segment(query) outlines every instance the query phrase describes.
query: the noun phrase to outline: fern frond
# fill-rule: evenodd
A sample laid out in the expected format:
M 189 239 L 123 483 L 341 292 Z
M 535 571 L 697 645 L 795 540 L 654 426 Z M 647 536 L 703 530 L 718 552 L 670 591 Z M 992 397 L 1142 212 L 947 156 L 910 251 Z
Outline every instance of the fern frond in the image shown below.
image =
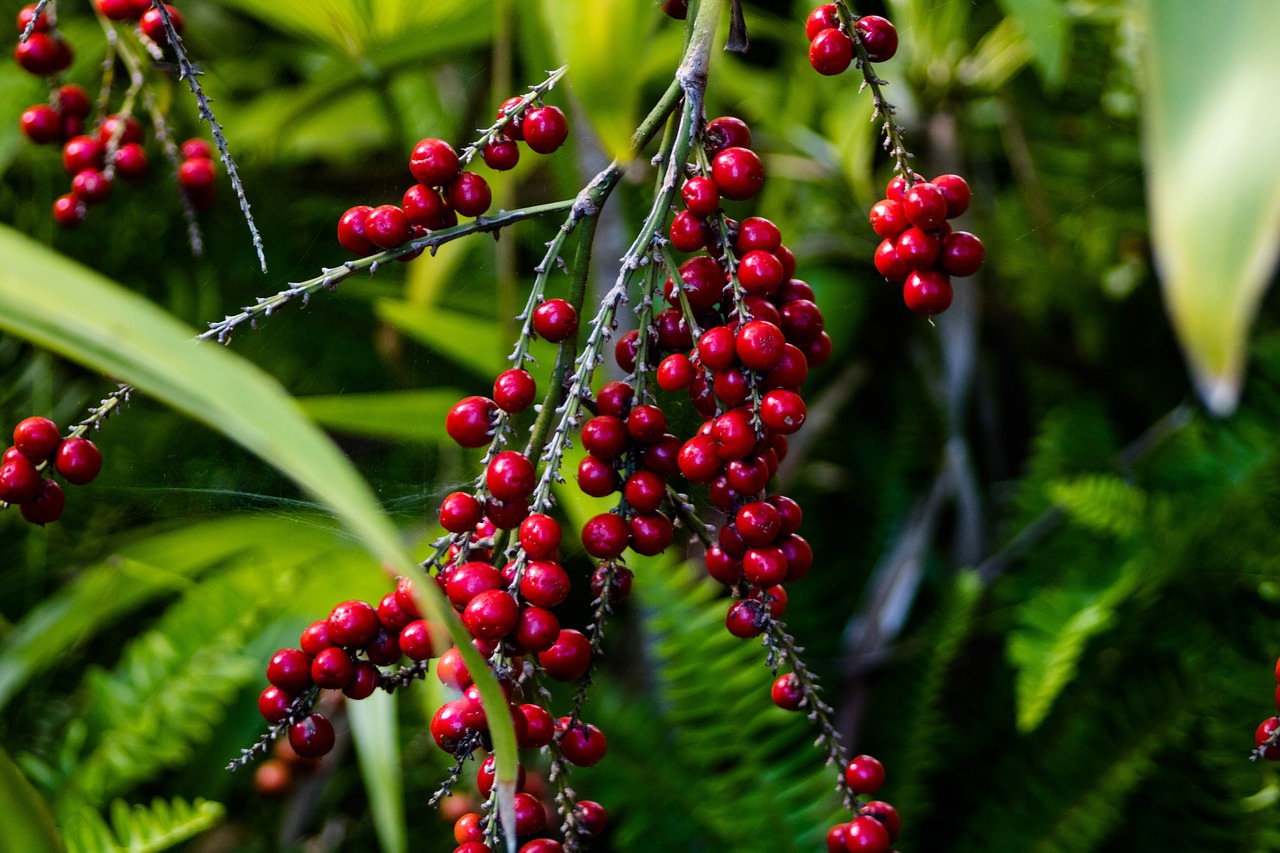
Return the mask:
M 155 798 L 150 805 L 130 805 L 121 800 L 113 801 L 110 808 L 110 826 L 95 809 L 84 808 L 65 822 L 64 832 L 68 853 L 160 853 L 209 829 L 223 818 L 225 811 L 221 804 L 198 798 L 190 803 L 180 798 L 169 800 Z
M 1091 474 L 1069 479 L 1057 480 L 1049 484 L 1047 491 L 1049 498 L 1064 509 L 1071 520 L 1091 531 L 1112 535 L 1122 539 L 1131 537 L 1138 531 L 1148 501 L 1145 493 L 1116 476 L 1103 474 Z

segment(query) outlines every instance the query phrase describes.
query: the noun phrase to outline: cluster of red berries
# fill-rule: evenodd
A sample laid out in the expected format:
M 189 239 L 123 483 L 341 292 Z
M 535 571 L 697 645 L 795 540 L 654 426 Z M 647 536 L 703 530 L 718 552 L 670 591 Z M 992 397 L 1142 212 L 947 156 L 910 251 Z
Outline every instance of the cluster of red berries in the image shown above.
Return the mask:
M 887 802 L 875 800 L 861 805 L 858 815 L 848 822 L 835 825 L 827 832 L 826 843 L 828 853 L 887 853 L 900 832 L 900 818 L 895 808 Z M 844 779 L 850 790 L 857 795 L 873 794 L 883 785 L 885 776 L 882 763 L 870 755 L 860 755 L 849 761 L 844 770 Z
M 358 256 L 367 256 L 384 249 L 393 249 L 428 232 L 457 225 L 459 216 L 479 217 L 489 210 L 493 195 L 484 176 L 463 169 L 462 159 L 448 142 L 436 137 L 420 140 L 410 155 L 409 168 L 417 182 L 404 193 L 402 205 L 356 206 L 349 209 L 339 219 L 337 230 L 339 244 Z M 548 154 L 559 148 L 567 138 L 568 126 L 563 112 L 555 106 L 540 106 L 518 111 L 523 98 L 515 97 L 505 101 L 497 117 L 506 122 L 483 146 L 481 153 L 485 164 L 498 171 L 513 169 L 519 160 L 519 141 L 524 141 L 535 153 Z M 411 260 L 421 253 L 400 256 L 401 261 Z
M 75 485 L 85 485 L 95 479 L 102 467 L 101 454 L 92 441 L 82 437 L 62 438 L 58 426 L 50 419 L 36 416 L 24 419 L 13 430 L 13 444 L 0 457 L 0 502 L 6 505 L 17 504 L 24 519 L 31 523 L 42 525 L 58 520 L 62 516 L 65 500 L 64 492 L 56 481 L 43 475 L 50 472 L 49 465 L 66 482 Z
M 951 276 L 968 276 L 976 272 L 983 262 L 985 250 L 980 239 L 968 231 L 952 231 L 948 220 L 965 213 L 971 200 L 968 183 L 958 175 L 943 175 L 928 181 L 913 173 L 910 182 L 903 175 L 895 176 L 887 186 L 886 197 L 871 207 L 870 216 L 872 227 L 882 240 L 874 255 L 875 268 L 890 282 L 904 282 L 903 297 L 908 308 L 917 314 L 932 315 L 944 311 L 952 302 Z
M 852 64 L 855 54 L 854 38 L 843 26 L 837 5 L 829 2 L 814 8 L 806 20 L 806 34 L 810 42 L 809 53 L 810 64 L 820 74 L 831 76 L 841 74 Z M 898 47 L 898 35 L 892 23 L 881 16 L 869 15 L 858 18 L 852 25 L 871 62 L 887 61 L 895 55 Z
M 60 73 L 70 67 L 74 59 L 74 52 L 70 45 L 57 29 L 46 10 L 42 10 L 37 19 L 35 15 L 35 3 L 22 7 L 17 16 L 18 33 L 24 33 L 30 25 L 33 29 L 25 40 L 20 40 L 14 49 L 14 58 L 18 65 L 31 74 L 44 77 Z
M 1273 761 L 1280 761 L 1280 716 L 1273 716 L 1263 721 L 1257 728 L 1255 734 L 1255 742 L 1256 748 L 1253 753 L 1255 758 L 1259 757 Z M 1276 663 L 1276 673 L 1277 685 L 1275 695 L 1277 709 L 1280 709 L 1280 658 Z

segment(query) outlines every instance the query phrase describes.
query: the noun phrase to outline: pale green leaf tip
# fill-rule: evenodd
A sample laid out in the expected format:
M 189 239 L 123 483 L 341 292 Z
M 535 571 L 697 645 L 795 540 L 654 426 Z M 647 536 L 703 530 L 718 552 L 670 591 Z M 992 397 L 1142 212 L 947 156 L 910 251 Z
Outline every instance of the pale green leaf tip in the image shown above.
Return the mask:
M 1239 376 L 1226 376 L 1193 370 L 1193 374 L 1198 394 L 1206 407 L 1214 416 L 1223 417 L 1231 415 L 1238 406 L 1241 392 L 1241 384 Z

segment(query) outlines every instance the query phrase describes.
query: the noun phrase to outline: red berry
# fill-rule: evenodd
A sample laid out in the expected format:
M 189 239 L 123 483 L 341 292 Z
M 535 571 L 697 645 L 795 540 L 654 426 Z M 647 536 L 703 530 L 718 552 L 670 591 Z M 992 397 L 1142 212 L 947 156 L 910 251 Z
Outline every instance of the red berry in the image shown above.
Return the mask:
M 328 689 L 344 689 L 355 676 L 356 663 L 347 652 L 340 648 L 332 647 L 321 650 L 311 662 L 311 677 L 317 686 Z
M 311 657 L 299 648 L 285 648 L 275 653 L 270 660 L 266 672 L 267 679 L 273 685 L 283 691 L 292 695 L 299 694 L 312 685 L 311 672 Z
M 521 127 L 526 144 L 535 152 L 541 154 L 548 154 L 559 148 L 566 140 L 568 132 L 567 121 L 563 112 L 555 106 L 544 106 L 530 110 L 525 114 Z
M 661 512 L 634 514 L 628 523 L 629 533 L 629 545 L 636 553 L 646 556 L 653 556 L 662 552 L 672 543 L 674 534 L 672 522 Z
M 747 546 L 763 545 L 773 541 L 779 532 L 780 518 L 776 508 L 764 501 L 753 501 L 741 506 L 735 517 L 735 525 L 739 535 Z
M 688 357 L 682 354 L 673 354 L 665 358 L 659 365 L 657 372 L 657 383 L 664 391 L 671 392 L 686 389 L 692 382 L 695 375 L 695 370 Z
M 63 442 L 57 425 L 50 419 L 34 415 L 23 420 L 14 429 L 13 434 L 14 446 L 18 452 L 33 462 L 38 463 L 50 458 Z
M 503 102 L 496 117 L 501 118 L 508 115 L 510 119 L 504 126 L 502 132 L 507 139 L 520 141 L 524 139 L 521 127 L 524 113 L 516 110 L 523 99 L 519 96 L 514 96 Z
M 556 298 L 545 301 L 534 309 L 532 321 L 534 330 L 539 336 L 551 343 L 558 343 L 576 334 L 578 329 L 578 315 L 572 305 L 563 299 Z
M 137 20 L 140 16 L 133 0 L 94 0 L 94 4 L 102 15 L 111 20 L 127 20 L 132 19 Z
M 845 844 L 847 838 L 848 824 L 842 823 L 834 826 L 829 829 L 826 838 L 826 848 L 829 853 L 847 853 L 847 848 Z
M 883 801 L 875 800 L 867 803 L 860 809 L 860 814 L 872 817 L 879 821 L 885 828 L 888 834 L 890 843 L 896 840 L 900 831 L 901 821 L 896 809 L 890 804 Z
M 469 632 L 478 639 L 498 640 L 505 636 L 515 628 L 519 614 L 519 608 L 511 594 L 504 590 L 495 589 L 482 592 L 470 600 L 463 611 L 463 620 Z
M 607 744 L 604 734 L 595 726 L 580 722 L 572 726 L 568 726 L 568 718 L 561 718 L 556 728 L 563 730 L 560 746 L 565 758 L 577 766 L 593 766 L 601 760 L 607 751 Z
M 745 218 L 739 225 L 735 246 L 739 254 L 743 255 L 754 250 L 759 250 L 769 253 L 776 253 L 781 247 L 781 233 L 776 224 L 766 218 L 753 216 Z
M 768 296 L 774 293 L 783 281 L 783 270 L 780 261 L 771 253 L 761 250 L 753 250 L 746 253 L 740 261 L 738 271 L 738 281 L 747 293 L 759 296 Z
M 117 150 L 113 159 L 117 174 L 126 179 L 131 180 L 138 179 L 144 176 L 148 169 L 148 159 L 145 149 L 139 143 L 126 143 Z
M 6 453 L 4 462 L 0 466 L 0 500 L 10 504 L 20 503 L 34 497 L 41 488 L 42 479 L 34 464 L 20 453 Z
M 16 21 L 18 34 L 21 34 L 30 25 L 35 12 L 36 4 L 27 4 L 18 13 Z M 36 33 L 43 33 L 49 30 L 50 24 L 47 10 L 42 10 L 32 29 Z
M 373 208 L 362 205 L 350 208 L 343 214 L 338 223 L 337 230 L 338 242 L 346 249 L 354 254 L 365 256 L 376 252 L 376 247 L 366 234 L 366 222 Z
M 84 485 L 95 479 L 102 467 L 102 459 L 98 448 L 88 439 L 78 437 L 68 439 L 61 444 L 56 452 L 55 467 L 59 474 L 70 483 L 77 485 Z
M 530 604 L 543 608 L 554 607 L 563 602 L 570 592 L 571 584 L 567 572 L 557 563 L 542 559 L 537 559 L 528 564 L 521 579 L 520 586 L 520 593 Z M 559 531 L 557 526 L 557 543 Z
M 410 171 L 420 183 L 430 187 L 442 187 L 450 183 L 458 176 L 461 166 L 457 153 L 449 143 L 437 138 L 428 138 L 420 141 L 412 151 L 410 159 Z
M 519 530 L 519 543 L 531 560 L 544 560 L 552 556 L 559 548 L 562 536 L 560 526 L 555 519 L 547 515 L 539 513 L 528 516 L 521 524 Z
M 59 39 L 46 33 L 35 32 L 24 42 L 20 42 L 14 47 L 14 60 L 25 70 L 34 75 L 43 76 L 57 72 L 60 60 L 59 53 Z
M 628 383 L 623 381 L 611 381 L 602 386 L 597 395 L 597 407 L 600 414 L 623 418 L 629 412 L 635 389 Z
M 662 7 L 664 13 L 668 16 L 676 20 L 686 20 L 688 12 L 688 0 L 664 0 Z
M 725 326 L 716 326 L 706 331 L 699 340 L 697 349 L 699 359 L 703 366 L 713 371 L 719 372 L 727 369 L 734 364 L 737 357 L 737 344 L 735 334 Z
M 619 418 L 611 415 L 599 415 L 592 418 L 584 425 L 581 433 L 583 446 L 591 455 L 603 460 L 610 461 L 617 459 L 626 450 L 628 437 L 625 422 Z
M 742 147 L 731 147 L 718 152 L 712 163 L 712 176 L 722 196 L 734 200 L 744 200 L 752 197 L 760 190 L 764 181 L 764 173 L 763 166 L 758 156 L 752 150 Z
M 1264 745 L 1280 725 L 1280 717 L 1272 717 L 1262 722 L 1258 727 L 1255 733 L 1255 742 L 1256 746 L 1263 749 L 1262 757 L 1268 760 L 1280 760 L 1280 744 L 1274 744 L 1264 747 Z
M 870 15 L 859 18 L 854 24 L 854 28 L 858 33 L 868 54 L 868 59 L 873 62 L 887 61 L 895 55 L 898 45 L 898 35 L 892 23 L 880 16 Z
M 953 292 L 949 277 L 944 273 L 935 269 L 910 272 L 904 285 L 903 296 L 905 304 L 914 313 L 925 315 L 935 315 L 946 310 L 951 303 Z
M 600 559 L 611 559 L 620 555 L 628 544 L 629 530 L 626 523 L 621 517 L 608 513 L 604 513 L 594 516 L 583 525 L 581 536 L 584 548 L 591 556 Z
M 845 71 L 852 62 L 854 51 L 853 41 L 849 36 L 837 29 L 832 28 L 823 30 L 812 39 L 809 50 L 809 61 L 814 70 L 825 76 L 837 75 Z
M 70 175 L 74 175 L 85 169 L 101 169 L 104 164 L 104 147 L 100 141 L 92 136 L 81 135 L 68 140 L 63 147 L 63 163 L 65 171 Z
M 741 327 L 736 334 L 735 351 L 739 360 L 747 367 L 754 370 L 766 371 L 776 366 L 782 358 L 786 341 L 782 330 L 772 323 L 762 320 L 752 320 Z
M 449 206 L 460 215 L 474 217 L 480 216 L 488 210 L 492 201 L 492 194 L 487 182 L 481 175 L 473 172 L 463 172 L 447 185 L 446 196 Z
M 883 765 L 874 757 L 864 754 L 856 757 L 849 762 L 844 771 L 845 780 L 851 790 L 857 794 L 870 794 L 880 789 L 884 783 L 885 776 Z
M 178 171 L 178 182 L 185 191 L 195 194 L 208 192 L 215 186 L 216 178 L 216 166 L 210 158 L 185 159 L 180 165 Z
M 459 492 L 450 493 L 442 502 L 439 513 L 439 518 L 442 526 L 448 531 L 454 533 L 463 533 L 473 529 L 483 516 L 483 509 L 478 499 L 470 494 Z
M 60 139 L 62 127 L 62 118 L 57 110 L 47 105 L 42 104 L 30 107 L 21 114 L 20 121 L 20 129 L 34 144 L 48 144 Z
M 681 194 L 689 213 L 696 217 L 703 218 L 710 216 L 719 208 L 720 194 L 718 187 L 711 179 L 703 176 L 696 176 L 688 179 L 683 186 Z
M 536 480 L 536 472 L 533 464 L 522 453 L 515 451 L 504 451 L 497 454 L 489 463 L 486 474 L 486 485 L 491 495 L 499 501 L 510 502 L 525 498 L 532 494 Z
M 334 606 L 328 618 L 329 637 L 336 646 L 363 647 L 374 640 L 380 626 L 375 609 L 366 602 L 358 600 L 349 600 Z
M 288 716 L 293 698 L 290 694 L 273 685 L 264 689 L 258 698 L 258 708 L 261 715 L 270 723 L 276 723 L 282 721 Z
M 665 497 L 666 481 L 661 475 L 649 470 L 638 470 L 628 478 L 623 491 L 628 504 L 639 513 L 651 513 L 657 511 Z
M 410 622 L 401 629 L 398 636 L 398 643 L 405 656 L 415 661 L 427 660 L 434 655 L 434 647 L 429 623 L 424 620 L 418 619 Z
M 536 383 L 531 374 L 521 368 L 512 368 L 501 373 L 494 382 L 493 399 L 498 408 L 512 414 L 526 410 L 533 402 L 536 395 Z
M 375 246 L 386 249 L 398 247 L 410 238 L 410 224 L 402 209 L 393 205 L 381 205 L 371 210 L 367 215 L 364 227 L 365 235 Z
M 935 178 L 930 182 L 941 191 L 947 203 L 947 218 L 951 219 L 962 215 L 969 207 L 971 196 L 970 189 L 965 179 L 957 175 L 947 174 Z
M 840 21 L 836 4 L 830 3 L 818 6 L 811 11 L 806 21 L 806 36 L 811 42 L 822 30 L 840 27 Z
M 905 263 L 901 260 L 894 239 L 885 239 L 878 246 L 874 256 L 874 264 L 881 275 L 890 281 L 903 281 L 909 271 Z
M 95 204 L 103 202 L 109 198 L 111 190 L 111 183 L 102 172 L 96 169 L 85 169 L 74 176 L 71 186 L 73 193 L 87 204 Z
M 788 435 L 798 430 L 803 424 L 807 414 L 805 404 L 799 394 L 786 390 L 772 390 L 765 395 L 761 402 L 761 417 L 766 427 L 773 432 Z
M 870 213 L 870 222 L 876 234 L 886 239 L 895 239 L 904 231 L 911 226 L 903 210 L 902 203 L 891 199 L 883 199 L 872 206 Z
M 581 491 L 591 497 L 604 497 L 615 491 L 618 486 L 618 479 L 617 474 L 610 462 L 588 455 L 580 462 L 577 474 L 577 482 Z
M 848 825 L 845 841 L 846 850 L 850 853 L 888 853 L 890 844 L 888 832 L 882 824 L 873 817 L 867 816 L 855 817 Z
M 740 119 L 730 116 L 724 116 L 711 120 L 706 127 L 705 136 L 710 152 L 714 154 L 733 147 L 749 148 L 751 144 L 751 135 L 749 127 Z
M 121 116 L 117 114 L 113 114 L 106 117 L 99 128 L 97 134 L 97 139 L 105 146 L 109 144 L 110 140 L 114 137 L 120 145 L 128 143 L 142 143 L 144 139 L 142 128 L 136 119 L 131 116 Z
M 751 599 L 744 599 L 736 602 L 731 606 L 726 617 L 726 626 L 731 634 L 737 637 L 747 639 L 760 636 L 764 629 L 765 619 L 765 606 L 759 601 Z
M 537 704 L 523 704 L 517 707 L 526 719 L 525 736 L 519 742 L 520 748 L 539 748 L 550 743 L 554 735 L 554 721 L 549 712 Z
M 799 680 L 792 672 L 781 676 L 774 681 L 771 690 L 771 696 L 773 703 L 784 710 L 793 711 L 798 710 L 803 704 L 805 697 L 804 692 Z
M 517 165 L 519 158 L 519 148 L 516 142 L 511 140 L 494 139 L 482 148 L 482 157 L 486 165 L 497 171 L 506 171 L 512 169 Z
M 968 231 L 956 231 L 944 236 L 938 262 L 946 274 L 960 277 L 971 275 L 979 269 L 984 259 L 985 249 L 980 239 Z
M 593 595 L 602 599 L 607 589 L 610 602 L 616 602 L 626 598 L 630 595 L 633 579 L 633 573 L 624 567 L 615 565 L 605 565 L 597 568 L 591 579 L 591 587 Z
M 938 187 L 928 182 L 917 182 L 905 191 L 902 203 L 902 210 L 909 222 L 922 230 L 930 230 L 938 227 L 946 220 L 948 207 L 946 198 Z
M 931 267 L 937 259 L 941 248 L 941 242 L 936 234 L 916 227 L 912 227 L 903 232 L 898 238 L 895 246 L 898 260 L 907 271 L 922 270 Z
M 52 209 L 55 222 L 62 227 L 71 228 L 76 227 L 82 223 L 87 212 L 87 206 L 81 198 L 73 193 L 68 193 L 58 197 L 55 201 Z
M 437 191 L 423 184 L 416 184 L 405 191 L 402 201 L 402 209 L 410 223 L 432 230 L 448 227 L 448 215 L 451 211 Z
M 289 743 L 300 757 L 314 759 L 322 757 L 332 749 L 335 741 L 335 734 L 332 725 L 322 714 L 313 713 L 289 728 Z
M 452 407 L 446 419 L 446 431 L 453 440 L 463 447 L 477 448 L 489 443 L 497 408 L 494 401 L 484 397 L 473 396 L 464 398 Z
M 645 404 L 633 407 L 626 420 L 627 431 L 632 439 L 641 444 L 650 444 L 660 439 L 666 432 L 666 416 L 660 407 L 650 404 Z
M 20 512 L 24 519 L 32 524 L 43 525 L 56 521 L 61 517 L 65 502 L 65 497 L 60 485 L 49 479 L 42 479 L 34 495 L 26 499 L 20 505 Z
M 673 218 L 669 231 L 671 245 L 678 251 L 686 253 L 697 251 L 706 245 L 709 233 L 706 221 L 686 209 L 680 212 Z
M 555 643 L 548 649 L 538 654 L 539 664 L 552 679 L 563 682 L 576 680 L 586 673 L 590 666 L 592 655 L 590 642 L 583 633 L 572 629 L 562 629 Z

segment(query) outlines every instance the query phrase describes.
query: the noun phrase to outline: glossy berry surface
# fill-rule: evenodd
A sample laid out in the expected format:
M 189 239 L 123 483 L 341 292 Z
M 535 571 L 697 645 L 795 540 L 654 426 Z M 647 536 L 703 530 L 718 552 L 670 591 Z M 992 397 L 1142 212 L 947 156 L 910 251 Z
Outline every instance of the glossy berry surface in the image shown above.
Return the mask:
M 526 111 L 521 127 L 525 141 L 529 148 L 539 154 L 548 154 L 553 152 L 565 142 L 568 134 L 567 121 L 563 112 L 556 106 L 544 106 Z
M 552 343 L 563 341 L 576 333 L 578 329 L 578 318 L 576 310 L 565 300 L 556 298 L 545 301 L 534 309 L 532 320 L 534 331 L 542 338 Z
M 369 211 L 364 224 L 364 233 L 368 240 L 376 246 L 385 249 L 395 248 L 409 239 L 410 233 L 410 224 L 402 209 L 393 205 L 381 205 Z
M 854 24 L 854 28 L 859 34 L 867 51 L 868 57 L 872 62 L 883 62 L 893 58 L 896 53 L 899 41 L 896 29 L 891 22 L 881 16 L 870 15 L 859 18 Z
M 732 200 L 744 200 L 752 197 L 758 193 L 764 182 L 764 173 L 763 166 L 758 156 L 748 148 L 738 147 L 731 147 L 717 153 L 712 163 L 712 177 L 722 196 Z
M 487 166 L 497 171 L 506 171 L 515 167 L 519 160 L 519 146 L 513 140 L 497 140 L 487 143 L 482 150 L 482 158 Z
M 333 748 L 335 741 L 335 734 L 332 724 L 322 714 L 313 713 L 289 728 L 289 743 L 301 758 L 321 758 Z
M 56 452 L 55 467 L 59 474 L 70 483 L 77 485 L 84 485 L 94 480 L 102 468 L 102 456 L 93 441 L 80 437 L 68 439 L 61 444 Z
M 451 145 L 443 140 L 436 138 L 428 138 L 420 141 L 413 150 L 410 157 L 410 171 L 419 182 L 429 187 L 443 187 L 458 176 L 461 167 L 459 157 Z
M 925 315 L 935 315 L 944 311 L 951 305 L 953 290 L 948 276 L 942 272 L 931 269 L 911 272 L 904 283 L 903 296 L 905 304 L 914 313 Z
M 851 790 L 858 794 L 872 794 L 883 786 L 885 779 L 884 768 L 880 761 L 871 756 L 863 754 L 853 758 L 847 765 L 844 772 L 845 780 Z
M 712 215 L 720 206 L 720 194 L 719 189 L 711 179 L 703 176 L 696 176 L 688 179 L 682 187 L 681 196 L 689 212 L 695 216 L 702 218 Z
M 497 411 L 494 401 L 484 397 L 474 396 L 462 399 L 451 408 L 446 418 L 446 431 L 453 440 L 463 447 L 470 448 L 477 448 L 488 444 L 492 436 L 493 424 Z
M 447 185 L 446 199 L 450 207 L 460 215 L 472 217 L 480 216 L 488 210 L 492 201 L 492 192 L 486 180 L 479 174 L 472 172 L 463 172 Z
M 811 41 L 821 32 L 826 29 L 837 28 L 841 25 L 836 4 L 828 3 L 816 7 L 811 11 L 806 20 L 806 37 Z
M 809 49 L 809 61 L 814 70 L 825 76 L 837 75 L 845 71 L 852 62 L 854 51 L 853 41 L 849 36 L 837 29 L 824 29 L 812 39 Z

